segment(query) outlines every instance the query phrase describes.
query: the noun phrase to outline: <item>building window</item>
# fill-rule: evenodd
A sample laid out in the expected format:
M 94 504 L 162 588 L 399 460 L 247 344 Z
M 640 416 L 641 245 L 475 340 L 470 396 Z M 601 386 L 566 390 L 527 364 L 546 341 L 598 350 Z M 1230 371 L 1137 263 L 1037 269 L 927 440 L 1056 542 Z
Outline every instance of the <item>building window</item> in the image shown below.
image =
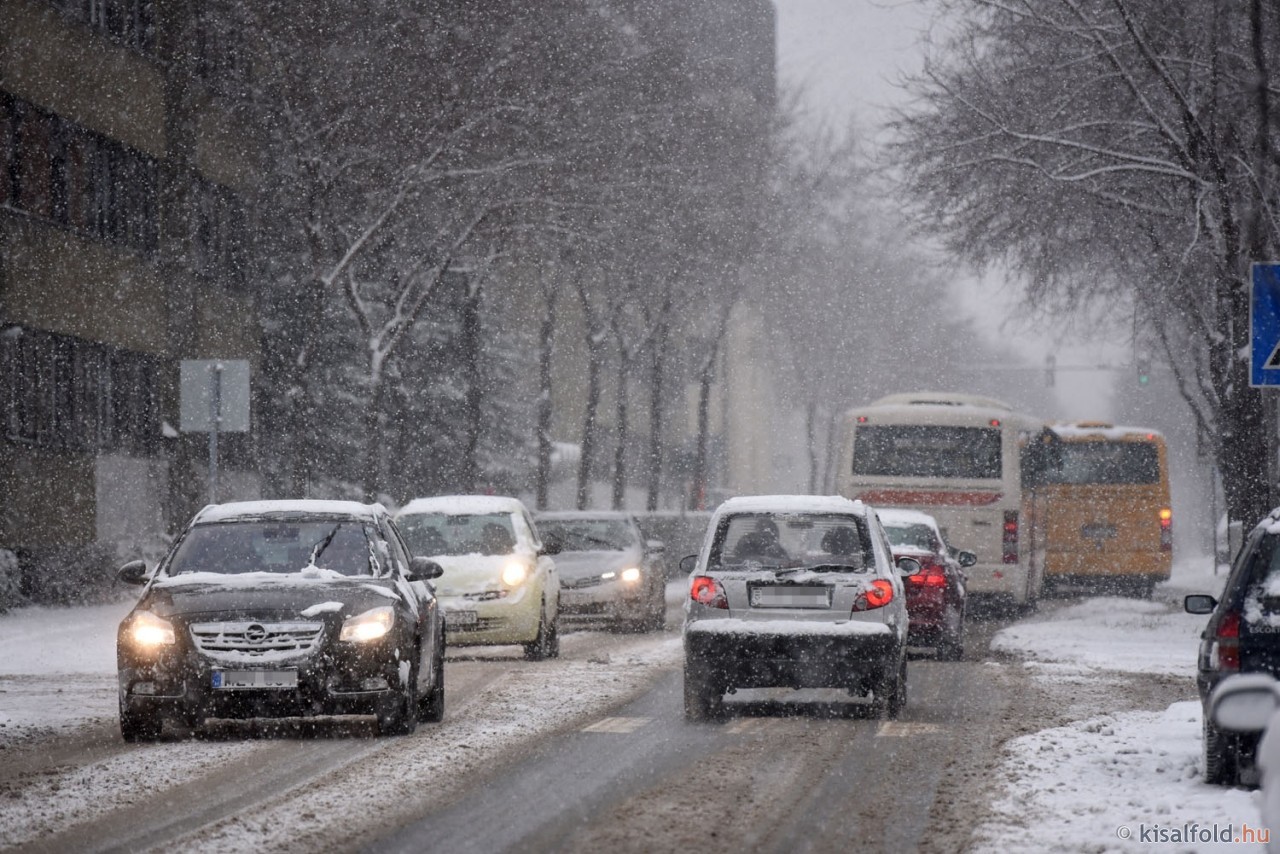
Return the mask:
M 225 91 L 246 84 L 249 78 L 249 63 L 243 40 L 239 35 L 236 25 L 229 17 L 225 3 L 220 8 L 208 3 L 197 3 L 194 12 L 194 51 L 196 59 L 196 75 L 214 90 Z
M 192 242 L 192 262 L 196 272 L 221 281 L 232 288 L 243 283 L 243 249 L 247 231 L 245 224 L 245 209 L 239 198 L 229 188 L 198 178 L 193 190 Z
M 155 0 L 50 0 L 65 16 L 142 53 L 151 54 L 155 49 Z
M 23 101 L 0 93 L 0 204 L 147 254 L 155 251 L 158 241 L 157 168 L 154 160 L 129 147 Z
M 155 382 L 161 362 L 152 356 L 86 340 L 14 326 L 0 332 L 0 404 L 4 406 L 3 423 L 7 440 L 54 450 L 79 452 L 124 451 L 140 455 L 155 454 L 159 429 Z

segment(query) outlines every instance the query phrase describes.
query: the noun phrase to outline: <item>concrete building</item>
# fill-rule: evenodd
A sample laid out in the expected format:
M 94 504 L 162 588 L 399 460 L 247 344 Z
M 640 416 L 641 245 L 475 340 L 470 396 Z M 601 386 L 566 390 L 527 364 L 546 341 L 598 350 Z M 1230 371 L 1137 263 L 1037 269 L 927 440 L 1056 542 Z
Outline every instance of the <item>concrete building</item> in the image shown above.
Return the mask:
M 253 149 L 231 120 L 229 93 L 248 70 L 231 32 L 198 0 L 0 0 L 0 423 L 0 546 L 31 553 L 55 544 L 135 543 L 185 519 L 204 483 L 194 475 L 201 453 L 199 439 L 176 437 L 178 366 L 183 358 L 255 358 L 258 348 L 253 303 L 242 255 L 247 215 L 241 195 L 254 179 Z M 232 462 L 248 453 L 246 436 L 228 446 Z

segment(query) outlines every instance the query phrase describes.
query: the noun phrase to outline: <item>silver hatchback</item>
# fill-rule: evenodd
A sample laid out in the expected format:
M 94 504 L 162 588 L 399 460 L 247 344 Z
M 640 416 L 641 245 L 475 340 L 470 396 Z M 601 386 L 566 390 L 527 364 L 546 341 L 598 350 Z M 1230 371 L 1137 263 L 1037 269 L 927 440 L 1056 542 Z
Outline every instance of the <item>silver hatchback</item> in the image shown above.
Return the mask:
M 874 513 L 865 504 L 838 497 L 796 496 L 757 496 L 729 499 L 714 513 L 700 554 L 681 561 L 691 574 L 684 632 L 684 700 L 686 717 L 694 721 L 720 715 L 724 694 L 743 687 L 845 688 L 852 694 L 869 697 L 879 714 L 895 718 L 906 703 L 906 645 L 908 619 L 901 576 L 919 572 L 919 563 L 907 557 L 895 568 L 888 541 Z

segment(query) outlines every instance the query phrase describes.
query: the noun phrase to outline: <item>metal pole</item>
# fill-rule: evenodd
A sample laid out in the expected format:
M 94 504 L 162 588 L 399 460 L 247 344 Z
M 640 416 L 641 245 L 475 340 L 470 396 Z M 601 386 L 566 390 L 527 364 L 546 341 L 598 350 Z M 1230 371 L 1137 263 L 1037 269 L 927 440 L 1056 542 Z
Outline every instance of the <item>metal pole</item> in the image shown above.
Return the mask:
M 221 419 L 221 382 L 223 367 L 222 363 L 216 363 L 213 368 L 209 410 L 210 418 L 209 445 L 209 503 L 217 503 L 218 485 L 218 435 Z

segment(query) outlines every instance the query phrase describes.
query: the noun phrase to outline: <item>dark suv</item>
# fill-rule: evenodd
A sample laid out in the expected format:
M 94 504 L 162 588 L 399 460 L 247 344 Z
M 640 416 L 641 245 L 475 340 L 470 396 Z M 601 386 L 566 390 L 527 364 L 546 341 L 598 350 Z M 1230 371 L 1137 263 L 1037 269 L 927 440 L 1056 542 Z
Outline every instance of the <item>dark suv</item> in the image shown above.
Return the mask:
M 1280 677 L 1280 512 L 1280 508 L 1272 511 L 1249 535 L 1233 562 L 1220 599 L 1201 594 L 1186 596 L 1184 609 L 1191 614 L 1209 614 L 1210 618 L 1201 638 L 1197 668 L 1197 688 L 1205 709 L 1203 746 L 1206 782 L 1231 785 L 1256 779 L 1254 763 L 1259 734 L 1224 732 L 1214 725 L 1208 713 L 1209 696 L 1218 682 L 1230 675 L 1243 672 L 1258 672 Z

